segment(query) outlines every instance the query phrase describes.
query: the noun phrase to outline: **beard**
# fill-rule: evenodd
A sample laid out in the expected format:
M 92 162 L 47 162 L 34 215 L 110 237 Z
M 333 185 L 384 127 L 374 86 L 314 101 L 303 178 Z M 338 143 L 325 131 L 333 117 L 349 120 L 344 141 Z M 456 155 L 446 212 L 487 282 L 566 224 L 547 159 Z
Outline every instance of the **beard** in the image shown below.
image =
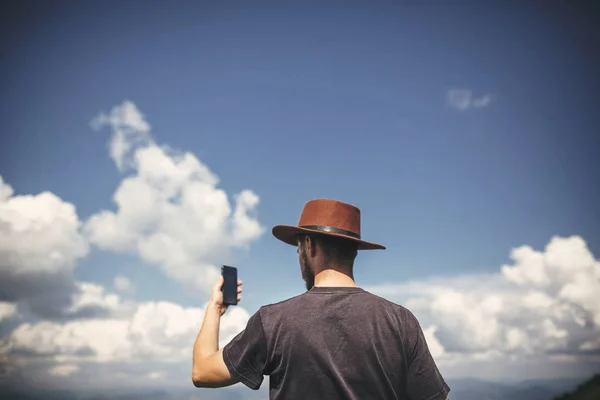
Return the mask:
M 301 268 L 302 276 L 306 284 L 307 291 L 312 289 L 314 285 L 315 276 L 314 271 L 306 255 L 306 253 L 302 252 L 302 259 Z

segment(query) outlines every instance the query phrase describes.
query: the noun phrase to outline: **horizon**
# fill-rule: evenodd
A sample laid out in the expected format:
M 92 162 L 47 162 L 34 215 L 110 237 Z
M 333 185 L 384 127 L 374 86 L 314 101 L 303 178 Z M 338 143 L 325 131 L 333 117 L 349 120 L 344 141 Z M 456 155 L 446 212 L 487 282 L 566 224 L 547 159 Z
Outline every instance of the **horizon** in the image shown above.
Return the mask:
M 469 378 L 451 379 L 447 383 L 455 389 L 449 393 L 449 400 L 467 397 L 471 400 L 482 396 L 496 400 L 531 400 L 532 393 L 536 399 L 552 399 L 575 390 L 598 375 L 591 375 L 583 381 L 573 378 L 568 379 L 534 380 L 519 382 L 496 382 Z M 201 399 L 208 393 L 215 395 L 217 399 L 228 400 L 235 400 L 243 398 L 249 400 L 263 398 L 268 395 L 265 388 L 261 387 L 258 391 L 250 391 L 243 384 L 239 383 L 230 387 L 219 389 L 200 389 L 185 387 L 123 388 L 108 389 L 104 388 L 74 390 L 70 389 L 62 389 L 48 390 L 38 389 L 25 390 L 20 387 L 7 392 L 5 387 L 5 393 L 37 397 L 42 390 L 44 398 L 54 398 L 54 396 L 83 396 L 74 398 L 101 399 L 120 398 L 115 396 L 127 396 L 133 400 L 137 396 L 152 396 L 168 396 L 165 398 L 177 398 L 172 396 L 187 395 L 190 400 L 194 398 Z
M 550 9 L 524 4 L 516 7 L 349 5 L 342 10 L 331 5 L 242 5 L 233 10 L 222 4 L 179 3 L 166 9 L 151 6 L 66 3 L 40 6 L 31 12 L 26 3 L 5 12 L 3 61 L 7 66 L 0 103 L 0 380 L 48 388 L 80 389 L 191 386 L 190 369 L 193 342 L 200 327 L 209 290 L 223 265 L 236 266 L 245 285 L 241 304 L 228 309 L 221 323 L 220 346 L 234 338 L 257 308 L 301 294 L 305 291 L 295 248 L 280 242 L 270 234 L 274 224 L 296 224 L 306 200 L 331 197 L 360 207 L 363 240 L 384 244 L 387 250 L 359 253 L 354 271 L 358 286 L 412 310 L 421 324 L 433 356 L 445 380 L 470 379 L 501 383 L 534 380 L 584 379 L 600 371 L 600 209 L 600 189 L 597 182 L 600 116 L 591 109 L 600 100 L 593 38 L 599 37 L 592 13 L 571 4 Z M 268 376 L 259 391 L 268 391 Z

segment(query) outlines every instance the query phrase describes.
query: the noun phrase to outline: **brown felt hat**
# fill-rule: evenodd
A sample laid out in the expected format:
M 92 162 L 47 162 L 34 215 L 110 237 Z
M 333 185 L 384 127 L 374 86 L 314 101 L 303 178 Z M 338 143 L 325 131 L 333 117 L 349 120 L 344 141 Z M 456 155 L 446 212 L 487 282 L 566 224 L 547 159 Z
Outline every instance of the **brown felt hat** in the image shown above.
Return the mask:
M 297 246 L 297 236 L 302 233 L 307 234 L 314 234 L 334 236 L 343 238 L 359 243 L 358 250 L 367 250 L 386 249 L 381 245 L 365 241 L 361 239 L 361 227 L 360 209 L 352 205 L 339 201 L 328 199 L 315 199 L 307 202 L 304 207 L 297 226 L 283 225 L 277 225 L 273 227 L 272 232 L 275 237 L 284 242 L 293 246 Z

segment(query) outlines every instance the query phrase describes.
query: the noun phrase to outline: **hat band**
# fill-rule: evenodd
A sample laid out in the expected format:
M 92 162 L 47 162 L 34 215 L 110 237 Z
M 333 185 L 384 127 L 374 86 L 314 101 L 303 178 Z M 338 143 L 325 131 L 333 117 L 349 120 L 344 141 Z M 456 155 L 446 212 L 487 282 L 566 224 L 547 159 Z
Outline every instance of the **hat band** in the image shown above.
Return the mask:
M 356 238 L 357 239 L 361 239 L 360 235 L 353 232 L 333 227 L 329 226 L 321 225 L 301 225 L 303 226 L 298 226 L 301 228 L 326 232 L 329 233 L 335 233 L 344 235 Z

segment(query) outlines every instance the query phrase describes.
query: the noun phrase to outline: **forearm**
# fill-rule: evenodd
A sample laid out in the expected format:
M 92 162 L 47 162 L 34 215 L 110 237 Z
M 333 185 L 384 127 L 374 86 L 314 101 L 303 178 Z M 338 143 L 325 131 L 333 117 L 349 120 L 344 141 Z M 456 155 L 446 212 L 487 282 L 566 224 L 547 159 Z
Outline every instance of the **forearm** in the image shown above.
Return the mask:
M 233 378 L 223 358 L 223 349 L 219 350 L 219 336 L 220 320 L 226 311 L 228 306 L 223 303 L 223 297 L 222 288 L 224 281 L 223 275 L 212 289 L 211 297 L 206 308 L 202 324 L 193 347 L 192 381 L 196 387 L 222 387 L 231 385 L 237 382 L 236 378 Z M 238 293 L 242 292 L 241 287 L 242 282 L 238 281 Z M 238 302 L 242 297 L 238 295 Z
M 218 343 L 221 314 L 217 307 L 209 305 L 206 309 L 204 319 L 199 333 L 194 344 L 193 359 L 194 368 L 200 365 L 202 361 L 214 354 L 218 351 Z

